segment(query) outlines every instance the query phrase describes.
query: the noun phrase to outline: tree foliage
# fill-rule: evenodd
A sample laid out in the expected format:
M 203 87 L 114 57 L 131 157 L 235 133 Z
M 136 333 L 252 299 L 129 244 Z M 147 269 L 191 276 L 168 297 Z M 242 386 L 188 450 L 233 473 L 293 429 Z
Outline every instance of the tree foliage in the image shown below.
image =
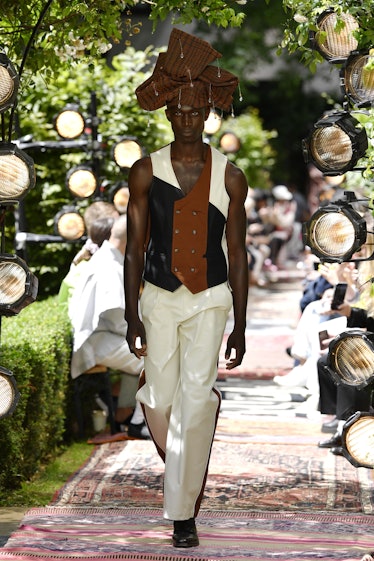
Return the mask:
M 314 48 L 309 40 L 310 32 L 319 32 L 317 22 L 320 15 L 327 10 L 333 8 L 338 17 L 337 22 L 337 31 L 341 30 L 342 22 L 340 16 L 344 13 L 352 15 L 357 21 L 359 28 L 353 33 L 358 41 L 358 49 L 371 48 L 374 46 L 374 21 L 373 4 L 372 0 L 361 0 L 358 2 L 355 0 L 341 0 L 333 2 L 329 0 L 283 0 L 283 6 L 288 16 L 284 30 L 284 34 L 281 47 L 287 49 L 291 53 L 297 52 L 303 62 L 311 71 L 315 72 L 319 63 L 323 62 L 323 58 L 319 52 Z
M 357 51 L 369 51 L 369 59 L 365 69 L 372 76 L 374 69 L 374 16 L 372 0 L 341 0 L 335 3 L 328 0 L 283 0 L 283 6 L 289 15 L 280 48 L 285 49 L 290 53 L 297 53 L 301 60 L 312 72 L 316 72 L 319 64 L 325 60 L 319 50 L 313 47 L 310 37 L 311 32 L 322 39 L 325 32 L 320 31 L 317 24 L 319 16 L 328 9 L 333 9 L 337 16 L 336 29 L 337 33 L 341 32 L 344 40 L 344 25 L 342 19 L 342 14 L 350 14 L 357 21 L 358 29 L 352 32 L 357 41 Z M 342 104 L 336 104 L 336 109 L 341 110 L 349 108 L 365 129 L 368 139 L 368 149 L 365 156 L 359 164 L 366 167 L 362 175 L 364 188 L 368 189 L 369 195 L 374 193 L 372 182 L 374 178 L 374 111 L 372 107 L 364 111 L 355 112 L 356 107 L 352 104 L 347 104 L 344 99 Z M 334 64 L 337 73 L 342 66 L 342 62 Z
M 146 70 L 157 53 L 153 50 L 138 51 L 129 46 L 124 53 L 113 58 L 110 68 L 102 58 L 91 68 L 83 62 L 60 72 L 52 82 L 45 83 L 41 75 L 35 76 L 33 88 L 27 88 L 20 93 L 19 106 L 18 136 L 33 138 L 36 145 L 42 141 L 58 141 L 59 137 L 53 126 L 55 115 L 69 103 L 76 103 L 89 124 L 91 112 L 91 93 L 96 92 L 100 151 L 96 154 L 100 159 L 100 182 L 103 199 L 110 200 L 110 188 L 120 181 L 126 181 L 127 175 L 116 166 L 112 157 L 112 147 L 124 136 L 135 136 L 147 152 L 165 144 L 171 139 L 171 131 L 163 111 L 148 113 L 139 108 L 135 94 L 136 87 L 147 77 Z M 86 146 L 81 149 L 68 150 L 50 149 L 46 150 L 36 149 L 28 150 L 35 163 L 37 178 L 36 186 L 28 194 L 23 203 L 27 231 L 32 233 L 54 235 L 54 216 L 65 206 L 74 206 L 82 213 L 91 201 L 74 199 L 65 186 L 66 173 L 76 165 L 92 163 L 92 138 L 87 134 L 81 139 L 86 141 Z M 67 272 L 71 261 L 80 245 L 57 244 L 27 244 L 27 260 L 39 279 L 39 296 L 44 297 L 57 292 L 63 277 Z
M 190 23 L 195 19 L 207 21 L 208 25 L 226 26 L 240 26 L 245 15 L 239 11 L 241 0 L 186 0 L 182 3 L 178 0 L 165 0 L 161 2 L 132 0 L 59 0 L 8 0 L 2 3 L 0 18 L 0 46 L 16 66 L 22 66 L 22 58 L 27 54 L 27 63 L 24 70 L 30 80 L 36 72 L 49 76 L 59 72 L 63 66 L 69 66 L 84 59 L 89 62 L 99 58 L 125 35 L 130 45 L 132 36 L 142 32 L 137 10 L 145 7 L 149 9 L 149 16 L 156 28 L 158 22 L 173 14 L 174 22 L 183 24 Z

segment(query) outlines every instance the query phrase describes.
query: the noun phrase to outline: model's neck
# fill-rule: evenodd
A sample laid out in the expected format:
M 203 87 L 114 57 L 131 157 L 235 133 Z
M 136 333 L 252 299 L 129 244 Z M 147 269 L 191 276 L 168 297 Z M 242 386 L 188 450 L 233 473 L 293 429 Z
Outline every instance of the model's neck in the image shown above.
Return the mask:
M 171 155 L 172 159 L 175 159 L 187 161 L 205 161 L 208 149 L 208 145 L 202 141 L 191 143 L 181 143 L 176 140 L 171 144 Z

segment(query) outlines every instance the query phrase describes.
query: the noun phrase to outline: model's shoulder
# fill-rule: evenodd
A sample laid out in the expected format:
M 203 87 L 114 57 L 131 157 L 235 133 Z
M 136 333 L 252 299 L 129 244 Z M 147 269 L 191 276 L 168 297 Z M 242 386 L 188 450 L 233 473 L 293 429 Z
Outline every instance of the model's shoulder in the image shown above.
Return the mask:
M 228 160 L 227 162 L 226 171 L 226 180 L 237 181 L 243 181 L 247 182 L 246 179 L 245 175 L 242 169 L 240 168 L 232 162 Z
M 144 173 L 151 172 L 152 170 L 152 163 L 150 155 L 147 155 L 137 160 L 132 166 L 130 172 L 131 175 L 136 175 Z

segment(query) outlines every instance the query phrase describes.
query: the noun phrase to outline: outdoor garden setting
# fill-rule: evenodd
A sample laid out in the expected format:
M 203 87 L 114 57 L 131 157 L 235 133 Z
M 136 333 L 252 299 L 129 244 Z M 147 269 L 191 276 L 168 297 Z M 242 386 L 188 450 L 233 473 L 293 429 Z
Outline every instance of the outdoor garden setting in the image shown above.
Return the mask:
M 217 149 L 242 170 L 251 190 L 270 192 L 274 185 L 287 186 L 307 200 L 311 189 L 311 168 L 330 184 L 333 199 L 312 210 L 303 228 L 302 241 L 322 263 L 350 262 L 372 234 L 372 225 L 359 213 L 374 214 L 374 18 L 372 0 L 329 2 L 325 0 L 185 0 L 125 0 L 35 0 L 31 3 L 8 0 L 0 13 L 0 430 L 0 508 L 24 507 L 19 527 L 0 548 L 0 559 L 132 559 L 152 561 L 176 561 L 168 539 L 169 525 L 162 518 L 163 469 L 151 441 L 114 437 L 109 424 L 101 431 L 95 430 L 92 414 L 97 394 L 84 395 L 85 434 L 80 433 L 71 369 L 73 332 L 68 312 L 58 293 L 76 255 L 88 239 L 84 213 L 96 201 L 112 203 L 120 215 L 126 213 L 129 168 L 139 159 L 173 140 L 166 112 L 141 109 L 134 90 L 149 77 L 158 55 L 166 50 L 171 29 L 178 28 L 210 42 L 223 55 L 218 64 L 240 77 L 230 112 L 213 110 L 216 129 L 204 129 L 204 142 Z M 286 354 L 299 312 L 297 302 L 305 270 L 293 261 L 291 274 L 286 268 L 261 290 L 252 286 L 247 331 L 247 361 L 230 377 L 220 363 L 218 384 L 233 409 L 222 409 L 214 444 L 201 521 L 201 548 L 178 556 L 178 560 L 314 559 L 358 561 L 374 549 L 373 471 L 316 448 L 320 428 L 313 419 L 293 417 L 294 404 L 283 418 L 284 403 L 296 397 L 290 392 L 270 395 L 272 380 L 294 366 Z M 264 415 L 236 406 L 247 397 L 246 384 L 272 403 Z M 238 394 L 230 401 L 228 385 L 241 382 Z

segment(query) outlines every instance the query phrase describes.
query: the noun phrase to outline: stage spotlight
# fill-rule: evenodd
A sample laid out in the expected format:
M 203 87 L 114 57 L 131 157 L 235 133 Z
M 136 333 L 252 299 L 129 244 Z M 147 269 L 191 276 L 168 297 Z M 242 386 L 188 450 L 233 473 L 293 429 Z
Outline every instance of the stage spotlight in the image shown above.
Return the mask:
M 344 457 L 355 467 L 374 468 L 374 414 L 371 412 L 357 412 L 349 418 L 344 425 L 342 435 L 342 449 Z
M 109 194 L 109 199 L 114 205 L 117 211 L 121 214 L 126 213 L 129 199 L 129 193 L 128 184 L 125 182 L 121 182 L 116 184 L 110 189 Z
M 2 113 L 9 108 L 16 104 L 19 85 L 19 77 L 7 56 L 4 53 L 0 53 L 0 113 Z
M 16 407 L 18 403 L 20 395 L 13 374 L 8 370 L 0 366 L 0 418 L 2 418 L 12 414 Z
M 38 279 L 28 268 L 25 262 L 19 257 L 15 255 L 5 254 L 0 254 L 0 316 L 13 316 L 19 313 L 22 309 L 36 300 L 38 289 Z
M 74 207 L 65 207 L 58 213 L 57 213 L 54 219 L 54 225 L 55 233 L 59 235 L 67 241 L 75 241 L 80 239 L 84 236 L 85 232 L 85 226 L 83 217 L 79 213 Z
M 83 116 L 79 110 L 79 106 L 72 104 L 68 104 L 65 108 L 60 111 L 54 119 L 54 126 L 56 130 L 60 137 L 64 139 L 68 139 L 72 140 L 78 137 L 84 132 L 85 126 L 85 120 Z
M 329 348 L 326 367 L 332 377 L 337 384 L 342 384 L 350 386 L 354 386 L 360 389 L 364 388 L 371 384 L 374 379 L 374 334 L 358 329 L 352 329 L 340 334 L 331 341 Z
M 240 140 L 237 136 L 237 135 L 232 132 L 224 132 L 220 138 L 219 144 L 224 153 L 237 153 L 239 150 L 241 145 Z
M 304 244 L 310 247 L 313 254 L 320 258 L 321 262 L 336 262 L 340 263 L 351 260 L 352 256 L 366 243 L 367 235 L 367 227 L 366 220 L 347 203 L 344 201 L 338 201 L 322 207 L 313 214 L 309 221 L 303 223 L 303 228 L 302 235 Z
M 33 161 L 26 153 L 21 150 L 14 144 L 10 143 L 0 142 L 0 203 L 13 203 L 22 199 L 36 183 L 36 175 Z
M 90 198 L 97 190 L 97 179 L 91 167 L 83 165 L 80 165 L 73 168 L 67 173 L 66 178 L 66 187 L 74 197 L 82 199 Z
M 333 112 L 324 116 L 314 125 L 313 129 L 308 137 L 302 141 L 304 159 L 307 164 L 312 163 L 321 171 L 326 175 L 339 175 L 352 170 L 360 158 L 364 156 L 368 147 L 368 138 L 364 127 L 351 115 L 347 112 Z
M 374 69 L 373 64 L 374 60 L 374 56 L 367 51 L 353 53 L 348 57 L 340 72 L 340 81 L 343 92 L 353 104 L 360 108 L 374 105 Z
M 353 50 L 357 49 L 358 42 L 353 33 L 359 29 L 359 25 L 355 18 L 349 13 L 345 13 L 337 14 L 332 7 L 322 13 L 319 17 L 316 24 L 318 31 L 310 31 L 310 38 L 312 47 L 319 52 L 325 59 L 331 63 L 340 63 L 344 61 Z
M 128 169 L 132 167 L 132 165 L 144 155 L 144 150 L 135 137 L 124 137 L 116 143 L 112 150 L 113 154 L 113 158 L 116 164 L 122 169 Z

